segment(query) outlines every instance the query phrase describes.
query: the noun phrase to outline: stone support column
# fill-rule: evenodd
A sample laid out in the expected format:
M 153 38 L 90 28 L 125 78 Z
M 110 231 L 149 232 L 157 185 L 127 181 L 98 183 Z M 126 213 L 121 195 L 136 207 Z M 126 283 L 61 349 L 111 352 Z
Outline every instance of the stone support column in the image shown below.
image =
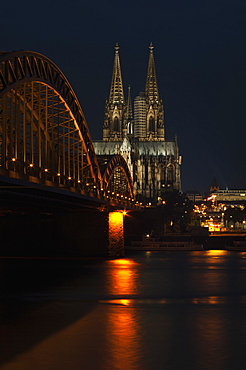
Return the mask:
M 114 212 L 109 212 L 108 227 L 109 243 L 109 251 L 108 249 L 109 256 L 116 257 L 125 255 L 124 254 L 124 219 L 123 221 L 124 216 L 122 211 L 112 211 Z

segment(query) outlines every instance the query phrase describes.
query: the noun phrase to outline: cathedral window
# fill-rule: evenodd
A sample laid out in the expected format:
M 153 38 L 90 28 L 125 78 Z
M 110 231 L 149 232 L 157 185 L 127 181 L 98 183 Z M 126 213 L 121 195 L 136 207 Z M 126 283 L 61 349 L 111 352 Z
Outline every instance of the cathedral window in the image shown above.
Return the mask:
M 133 134 L 132 126 L 131 122 L 128 122 L 127 125 L 127 133 L 129 134 Z
M 151 175 L 152 179 L 155 179 L 155 165 L 152 165 L 151 168 Z
M 168 184 L 172 184 L 174 180 L 174 175 L 173 166 L 171 165 L 170 164 L 167 168 L 167 182 Z
M 149 131 L 154 132 L 155 131 L 154 124 L 154 117 L 152 116 L 150 116 L 149 121 Z
M 116 115 L 116 117 L 114 117 L 114 131 L 119 132 L 119 119 Z
M 162 163 L 159 168 L 160 174 L 160 179 L 163 183 L 165 179 L 165 175 L 164 166 Z

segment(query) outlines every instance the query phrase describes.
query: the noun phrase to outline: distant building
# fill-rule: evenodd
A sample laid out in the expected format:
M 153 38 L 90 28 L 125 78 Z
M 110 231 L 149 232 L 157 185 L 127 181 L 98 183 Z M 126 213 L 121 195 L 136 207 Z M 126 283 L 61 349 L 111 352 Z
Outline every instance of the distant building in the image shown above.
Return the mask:
M 115 46 L 115 54 L 109 98 L 106 102 L 105 107 L 102 141 L 95 141 L 94 145 L 97 156 L 103 155 L 108 157 L 119 153 L 125 158 L 131 171 L 135 189 L 136 199 L 144 204 L 150 202 L 154 204 L 162 200 L 162 194 L 167 190 L 176 189 L 181 191 L 180 169 L 181 159 L 178 146 L 177 137 L 172 141 L 165 140 L 164 119 L 164 107 L 158 90 L 153 50 L 154 48 L 151 42 L 150 49 L 145 91 L 139 94 L 134 101 L 134 116 L 133 118 L 130 90 L 128 87 L 128 96 L 126 101 L 124 97 L 123 82 L 122 78 L 119 54 L 119 45 Z
M 198 203 L 203 201 L 203 197 L 200 193 L 199 191 L 195 190 L 189 190 L 185 192 L 186 195 L 188 199 L 189 199 L 194 203 Z
M 228 203 L 235 204 L 242 204 L 246 203 L 246 190 L 232 190 L 226 189 L 228 190 L 218 190 L 211 193 L 211 195 L 215 200 L 218 203 L 225 203 L 230 204 Z

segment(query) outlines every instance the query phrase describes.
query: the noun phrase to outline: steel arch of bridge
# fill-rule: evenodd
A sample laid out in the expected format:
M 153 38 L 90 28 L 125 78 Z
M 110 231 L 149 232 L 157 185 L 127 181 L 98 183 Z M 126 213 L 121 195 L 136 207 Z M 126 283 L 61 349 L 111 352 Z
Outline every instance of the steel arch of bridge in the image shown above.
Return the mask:
M 131 176 L 128 165 L 125 160 L 122 156 L 117 154 L 112 157 L 108 163 L 103 174 L 103 182 L 105 186 L 107 193 L 115 193 L 119 196 L 123 198 L 127 198 L 127 194 L 132 198 L 134 197 L 134 193 L 132 181 Z M 126 181 L 123 180 L 126 179 Z
M 95 197 L 106 197 L 106 190 L 111 188 L 120 170 L 122 185 L 123 197 L 133 197 L 133 189 L 130 175 L 125 163 L 118 158 L 109 164 L 104 177 L 101 173 L 88 127 L 80 104 L 68 80 L 59 68 L 48 58 L 36 52 L 22 51 L 20 52 L 0 53 L 0 174 L 11 177 L 28 178 L 28 181 L 53 186 L 84 192 Z

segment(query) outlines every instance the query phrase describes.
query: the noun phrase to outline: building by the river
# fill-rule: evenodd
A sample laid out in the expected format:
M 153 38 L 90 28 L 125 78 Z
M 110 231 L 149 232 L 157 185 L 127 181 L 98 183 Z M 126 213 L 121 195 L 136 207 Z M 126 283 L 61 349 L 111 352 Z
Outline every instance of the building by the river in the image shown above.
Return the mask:
M 118 44 L 115 48 L 115 55 L 109 97 L 106 102 L 103 129 L 102 141 L 95 141 L 94 145 L 97 156 L 102 156 L 102 158 L 109 158 L 115 154 L 119 153 L 126 159 L 132 174 L 136 196 L 136 199 L 144 204 L 150 203 L 154 204 L 161 202 L 163 193 L 168 190 L 174 189 L 181 190 L 180 170 L 181 160 L 177 139 L 177 136 L 172 142 L 165 139 L 164 114 L 164 109 L 162 100 L 159 94 L 154 60 L 153 45 L 151 44 L 149 48 L 149 58 L 145 88 L 145 91 L 141 93 L 135 98 L 133 110 L 129 86 L 127 99 L 125 99 L 123 85 Z

